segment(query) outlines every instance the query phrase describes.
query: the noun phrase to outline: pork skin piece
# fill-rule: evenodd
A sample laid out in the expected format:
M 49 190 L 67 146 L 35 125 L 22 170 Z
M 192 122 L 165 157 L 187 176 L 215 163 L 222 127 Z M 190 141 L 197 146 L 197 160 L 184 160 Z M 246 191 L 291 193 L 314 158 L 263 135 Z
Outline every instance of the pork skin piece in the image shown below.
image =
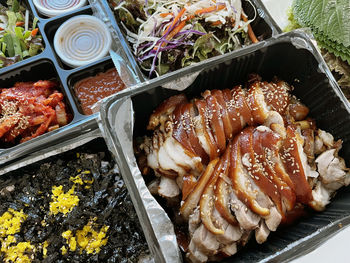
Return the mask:
M 249 105 L 254 122 L 254 123 L 259 124 L 263 124 L 268 117 L 269 111 L 268 106 L 267 106 L 263 92 L 261 88 L 261 83 L 259 82 L 253 82 L 255 83 L 251 84 L 249 88 L 247 97 Z
M 226 89 L 222 91 L 223 97 L 225 101 L 225 106 L 228 116 L 229 120 L 231 124 L 232 132 L 230 136 L 229 134 L 229 138 L 231 138 L 241 130 L 244 126 L 242 127 L 240 112 L 241 106 L 243 106 L 243 102 L 245 98 L 243 93 L 239 93 L 237 89 L 233 88 L 235 89 L 231 93 L 231 90 Z
M 265 216 L 269 214 L 269 209 L 261 206 L 257 201 L 257 192 L 252 189 L 252 184 L 248 174 L 245 172 L 245 168 L 243 166 L 241 152 L 241 143 L 242 139 L 241 138 L 242 132 L 237 136 L 236 136 L 232 143 L 231 160 L 230 159 L 231 164 L 230 171 L 230 177 L 232 181 L 232 187 L 234 190 L 237 197 L 250 209 L 254 212 L 262 216 Z
M 242 161 L 243 165 L 248 169 L 245 169 L 247 179 L 249 180 L 248 187 L 252 189 L 256 194 L 255 198 L 258 204 L 270 212 L 266 214 L 259 214 L 266 220 L 266 224 L 271 231 L 275 231 L 280 223 L 283 216 L 277 211 L 278 205 L 281 210 L 281 201 L 280 196 L 278 190 L 273 181 L 273 177 L 270 178 L 268 173 L 263 169 L 262 165 L 257 161 L 257 157 L 258 153 L 254 152 L 253 146 L 254 142 L 253 139 L 253 135 L 254 127 L 248 127 L 242 131 L 239 135 L 239 140 L 240 148 L 243 154 Z M 277 204 L 276 206 L 270 199 L 269 195 L 274 196 L 275 194 L 274 199 Z M 262 141 L 257 141 L 258 144 L 262 143 Z
M 188 174 L 182 177 L 183 182 L 182 183 L 182 201 L 184 201 L 193 190 L 197 182 L 197 181 L 196 177 L 191 174 Z
M 196 115 L 195 110 L 195 106 L 191 103 L 187 103 L 182 109 L 182 116 L 183 120 L 185 123 L 185 130 L 187 134 L 190 143 L 194 152 L 202 159 L 202 163 L 206 165 L 209 161 L 209 157 L 208 155 L 203 148 L 199 141 L 195 128 L 195 123 L 194 119 Z
M 206 91 L 203 95 L 205 99 L 206 103 L 206 111 L 208 115 L 209 120 L 211 129 L 213 136 L 215 139 L 219 152 L 220 156 L 223 153 L 226 148 L 226 139 L 225 135 L 224 126 L 221 115 L 221 108 L 218 103 L 215 97 L 211 95 L 210 91 Z
M 292 181 L 294 186 L 293 188 L 295 192 L 296 196 L 296 200 L 304 204 L 307 204 L 312 201 L 312 190 L 307 180 L 307 172 L 304 167 L 304 164 L 302 160 L 303 151 L 301 138 L 297 134 L 296 129 L 288 125 L 287 130 L 287 136 L 283 143 L 281 155 L 282 160 L 286 170 Z
M 270 110 L 278 112 L 279 114 L 283 114 L 289 104 L 290 96 L 289 92 L 292 91 L 290 87 L 286 82 L 282 81 L 273 82 L 269 83 L 265 81 L 264 82 L 260 82 L 260 87 L 264 95 L 266 103 L 270 109 Z
M 187 102 L 187 97 L 183 94 L 179 94 L 181 95 L 176 95 L 169 98 L 160 104 L 155 110 L 150 117 L 149 123 L 147 127 L 148 130 L 155 130 L 158 126 L 162 125 L 165 121 L 170 119 L 170 115 L 171 115 L 177 105 L 180 104 Z
M 210 118 L 209 113 L 206 108 L 207 108 L 205 101 L 201 100 L 195 100 L 195 104 L 199 113 L 199 117 L 197 122 L 196 123 L 200 122 L 201 125 L 197 128 L 196 126 L 196 130 L 197 134 L 204 135 L 203 137 L 199 137 L 201 144 L 205 150 L 209 148 L 209 152 L 207 152 L 210 158 L 210 160 L 212 160 L 218 157 L 219 155 L 220 150 L 219 150 L 215 140 L 214 136 L 210 127 Z M 205 140 L 201 142 L 201 139 Z
M 237 86 L 231 91 L 232 95 L 232 99 L 237 102 L 237 107 L 240 107 L 238 111 L 239 111 L 239 115 L 241 122 L 241 127 L 242 129 L 247 125 L 251 126 L 254 125 L 254 121 L 252 113 L 252 110 L 249 103 L 247 93 L 245 89 L 242 89 L 242 86 Z
M 223 123 L 225 135 L 226 140 L 227 139 L 231 139 L 233 135 L 233 130 L 226 106 L 226 102 L 222 91 L 220 90 L 213 90 L 211 93 L 215 98 L 219 106 L 221 119 Z
M 168 135 L 165 139 L 163 146 L 160 148 L 164 148 L 167 153 L 176 164 L 187 172 L 191 172 L 196 174 L 200 174 L 201 173 L 203 169 L 203 165 L 201 161 L 201 158 L 188 151 L 177 142 L 173 137 L 169 136 Z
M 188 196 L 181 206 L 180 210 L 180 214 L 184 217 L 185 220 L 188 220 L 189 217 L 197 206 L 201 198 L 203 192 L 214 171 L 214 169 L 219 159 L 217 158 L 210 162 L 203 173 L 199 178 L 193 190 Z
M 309 112 L 309 109 L 304 105 L 297 100 L 293 100 L 293 102 L 289 104 L 288 108 L 287 109 L 289 115 L 296 121 L 300 121 L 305 119 Z
M 261 135 L 268 133 L 267 129 L 260 133 L 259 129 L 247 128 L 241 133 L 240 137 L 241 141 L 240 140 L 241 150 L 245 160 L 243 163 L 248 172 L 248 174 L 263 193 L 271 198 L 279 210 L 282 211 L 282 207 L 280 191 L 277 186 L 277 180 L 273 170 L 268 166 L 264 158 L 265 152 L 266 147 L 270 147 L 278 141 L 279 136 L 271 132 L 269 138 L 265 138 Z M 261 127 L 266 127 L 264 126 L 258 126 Z
M 215 206 L 221 215 L 229 224 L 238 225 L 238 223 L 230 208 L 230 191 L 232 191 L 232 184 L 229 178 L 228 177 L 228 172 L 227 170 L 227 174 L 221 176 L 218 180 L 216 184 L 216 186 L 214 190 L 215 194 Z
M 207 184 L 200 199 L 200 211 L 201 219 L 206 228 L 212 233 L 217 235 L 224 234 L 224 230 L 214 225 L 212 213 L 213 214 L 215 198 L 214 192 L 214 188 L 216 184 L 217 180 L 221 174 L 227 174 L 230 166 L 230 153 L 231 148 L 230 146 L 226 149 L 225 153 L 218 162 L 215 167 L 210 179 Z
M 188 136 L 187 131 L 189 129 L 186 124 L 186 119 L 185 121 L 183 114 L 182 116 L 183 108 L 186 106 L 184 102 L 183 104 L 178 104 L 175 108 L 172 115 L 171 116 L 172 125 L 173 129 L 172 134 L 173 138 L 177 141 L 187 150 L 194 154 L 196 154 L 194 149 Z
M 284 217 L 285 211 L 290 211 L 294 206 L 296 197 L 291 187 L 292 183 L 288 175 L 284 170 L 279 159 L 279 155 L 278 153 L 283 139 L 276 133 L 265 126 L 258 126 L 253 133 L 253 149 L 255 153 L 255 161 L 259 163 L 265 173 L 265 177 L 262 178 L 258 177 L 254 177 L 255 179 L 259 178 L 261 180 L 256 180 L 257 185 L 271 198 L 278 209 L 279 213 Z

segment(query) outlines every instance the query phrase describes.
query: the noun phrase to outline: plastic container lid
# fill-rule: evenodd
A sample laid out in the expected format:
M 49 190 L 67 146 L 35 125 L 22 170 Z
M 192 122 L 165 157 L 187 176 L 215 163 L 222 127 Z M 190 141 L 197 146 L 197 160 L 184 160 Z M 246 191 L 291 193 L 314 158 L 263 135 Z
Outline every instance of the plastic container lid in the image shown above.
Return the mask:
M 63 62 L 69 66 L 74 67 L 82 66 L 93 62 L 106 56 L 111 46 L 112 40 L 108 27 L 99 19 L 90 15 L 79 15 L 68 20 L 61 25 L 56 32 L 54 39 L 54 45 L 56 52 Z
M 35 6 L 41 14 L 49 17 L 53 17 L 68 12 L 72 11 L 81 7 L 85 5 L 86 4 L 86 0 L 33 0 L 33 2 Z

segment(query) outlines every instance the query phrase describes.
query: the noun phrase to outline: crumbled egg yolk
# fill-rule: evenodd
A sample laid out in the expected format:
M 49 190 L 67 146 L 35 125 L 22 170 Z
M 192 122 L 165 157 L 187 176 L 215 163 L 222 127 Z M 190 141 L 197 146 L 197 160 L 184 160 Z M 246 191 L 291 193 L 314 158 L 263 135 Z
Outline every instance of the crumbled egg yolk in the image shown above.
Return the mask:
M 79 197 L 75 195 L 74 196 L 74 192 L 75 186 L 74 186 L 66 193 L 64 193 L 62 184 L 61 186 L 54 186 L 52 190 L 52 194 L 51 199 L 52 197 L 52 201 L 50 204 L 50 212 L 55 215 L 61 212 L 61 213 L 66 214 L 69 212 L 71 212 L 74 207 L 78 205 L 79 201 Z
M 87 170 L 83 171 L 83 172 L 79 169 L 78 173 L 79 172 L 81 172 L 81 173 L 74 177 L 71 176 L 70 179 L 74 184 L 78 184 L 83 185 L 84 183 L 89 185 L 85 185 L 85 189 L 89 189 L 91 188 L 91 184 L 94 182 L 94 178 L 90 179 L 92 180 L 84 179 L 84 181 L 81 177 L 81 175 L 86 175 L 91 174 L 91 171 Z
M 43 257 L 46 258 L 47 256 L 47 249 L 48 245 L 49 245 L 47 241 L 44 241 L 43 246 Z
M 20 231 L 20 227 L 22 222 L 27 219 L 27 215 L 23 213 L 23 209 L 19 212 L 9 207 L 8 211 L 3 214 L 0 218 L 0 237 L 5 237 L 9 235 L 12 235 Z
M 70 177 L 70 181 L 74 182 L 72 183 L 83 185 L 84 183 L 81 177 L 79 176 L 81 175 L 78 175 L 74 177 Z
M 29 243 L 31 242 L 20 242 L 16 244 L 16 239 L 14 235 L 20 231 L 21 224 L 26 220 L 27 216 L 22 210 L 18 212 L 11 208 L 0 217 L 0 230 L 1 256 L 3 253 L 3 258 L 4 262 L 27 263 L 31 262 L 30 255 L 34 251 L 35 247 Z
M 31 262 L 30 255 L 34 250 L 34 246 L 29 242 L 21 242 L 15 245 L 10 245 L 15 242 L 15 239 L 8 242 L 8 237 L 3 243 L 0 251 L 5 253 L 4 260 L 4 262 L 26 263 L 27 263 Z
M 61 250 L 62 255 L 65 255 L 67 253 L 67 249 L 64 245 L 63 247 L 62 245 Z
M 91 221 L 86 225 L 84 226 L 82 230 L 76 230 L 76 236 L 73 236 L 72 230 L 68 230 L 62 233 L 63 238 L 67 239 L 67 243 L 71 251 L 75 251 L 78 245 L 80 249 L 80 254 L 84 250 L 89 254 L 93 253 L 94 254 L 99 253 L 101 249 L 100 247 L 106 245 L 108 240 L 108 236 L 106 239 L 106 234 L 109 228 L 109 227 L 104 225 L 98 232 L 93 229 L 93 224 Z M 63 250 L 62 253 L 63 255 Z

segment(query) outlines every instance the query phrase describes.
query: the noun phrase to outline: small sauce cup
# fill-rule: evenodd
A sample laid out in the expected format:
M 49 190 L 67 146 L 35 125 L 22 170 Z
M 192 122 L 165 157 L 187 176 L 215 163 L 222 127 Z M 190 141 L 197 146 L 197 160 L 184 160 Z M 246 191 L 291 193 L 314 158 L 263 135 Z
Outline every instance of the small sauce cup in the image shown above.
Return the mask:
M 33 2 L 35 6 L 41 14 L 48 17 L 52 17 L 60 15 L 64 13 L 72 11 L 86 5 L 87 0 L 33 0 Z
M 54 39 L 54 47 L 57 54 L 65 64 L 73 68 L 85 65 L 101 59 L 107 55 L 111 46 L 112 40 L 109 30 L 106 24 L 96 17 L 89 15 L 80 15 L 71 18 L 61 25 L 56 32 Z

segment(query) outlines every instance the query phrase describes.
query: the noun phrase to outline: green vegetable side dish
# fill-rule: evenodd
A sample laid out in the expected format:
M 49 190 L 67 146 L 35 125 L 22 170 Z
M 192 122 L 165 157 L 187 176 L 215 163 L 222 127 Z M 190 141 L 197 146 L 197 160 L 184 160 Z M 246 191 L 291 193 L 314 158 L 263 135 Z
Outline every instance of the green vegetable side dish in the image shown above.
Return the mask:
M 207 59 L 233 51 L 242 47 L 259 41 L 255 35 L 250 24 L 256 17 L 256 10 L 253 4 L 248 0 L 254 10 L 255 16 L 249 20 L 243 9 L 241 0 L 194 0 L 190 1 L 182 0 L 173 1 L 165 0 L 108 0 L 115 13 L 118 22 L 121 28 L 126 34 L 134 55 L 141 68 L 150 78 L 159 76 Z
M 346 97 L 350 100 L 350 0 L 294 0 L 291 8 L 288 12 L 289 25 L 283 30 L 286 32 L 303 27 L 309 27 L 311 30 L 315 38 L 325 60 Z
M 294 0 L 292 8 L 294 17 L 299 25 L 310 27 L 320 47 L 324 48 L 343 60 L 350 64 L 350 0 Z
M 0 68 L 2 68 L 13 64 L 26 58 L 34 56 L 41 52 L 44 48 L 42 38 L 38 32 L 37 23 L 38 19 L 34 17 L 33 21 L 30 21 L 30 11 L 17 0 L 8 0 L 6 6 L 0 4 Z

